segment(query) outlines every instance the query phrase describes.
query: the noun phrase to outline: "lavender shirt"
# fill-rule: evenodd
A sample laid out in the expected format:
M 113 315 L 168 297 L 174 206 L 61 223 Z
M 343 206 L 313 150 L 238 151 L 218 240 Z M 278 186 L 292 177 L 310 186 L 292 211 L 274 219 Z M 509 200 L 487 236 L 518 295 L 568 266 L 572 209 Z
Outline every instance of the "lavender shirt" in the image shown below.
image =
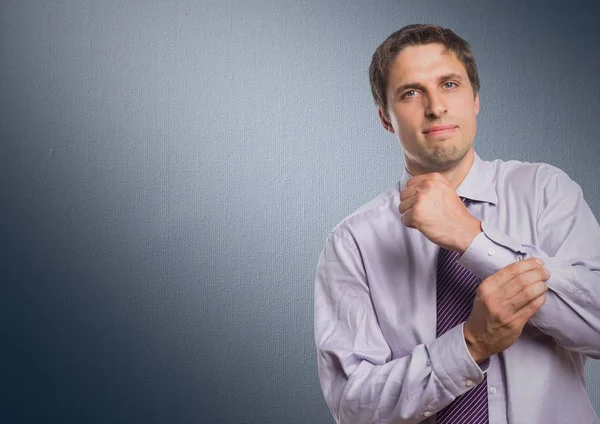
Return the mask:
M 487 373 L 490 424 L 531 424 L 600 423 L 588 399 L 584 379 L 584 364 L 587 356 L 600 358 L 600 226 L 583 197 L 580 187 L 559 169 L 547 164 L 512 161 L 483 161 L 476 155 L 471 169 L 457 190 L 458 195 L 473 200 L 468 207 L 470 213 L 482 221 L 482 230 L 459 260 L 461 264 L 483 279 L 511 263 L 531 257 L 542 257 L 552 275 L 547 284 L 546 304 L 532 317 L 515 343 L 480 367 L 470 356 L 465 343 L 462 323 L 436 339 L 436 256 L 439 248 L 418 231 L 403 226 L 399 213 L 399 193 L 411 176 L 406 170 L 400 183 L 383 193 L 335 226 L 328 236 L 316 271 L 314 315 L 319 377 L 326 401 L 337 423 L 435 423 L 435 413 L 483 380 L 483 373 Z

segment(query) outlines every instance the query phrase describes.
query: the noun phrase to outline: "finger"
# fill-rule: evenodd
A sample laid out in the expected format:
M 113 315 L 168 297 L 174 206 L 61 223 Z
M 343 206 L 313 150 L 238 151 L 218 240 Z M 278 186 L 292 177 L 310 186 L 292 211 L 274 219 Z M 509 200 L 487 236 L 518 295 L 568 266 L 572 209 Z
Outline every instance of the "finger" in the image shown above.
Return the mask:
M 547 291 L 548 287 L 544 280 L 538 280 L 524 288 L 513 297 L 507 300 L 515 313 L 522 309 L 532 301 Z
M 522 291 L 531 285 L 539 281 L 545 281 L 549 279 L 550 274 L 545 268 L 541 267 L 542 268 L 536 268 L 518 275 L 508 282 L 501 286 L 508 299 L 515 297 Z
M 439 187 L 439 183 L 434 181 L 431 178 L 426 180 L 421 180 L 421 182 L 413 183 L 400 192 L 400 199 L 403 200 L 419 193 L 426 193 L 434 189 Z
M 419 198 L 417 195 L 415 195 L 401 202 L 399 206 L 399 211 L 402 215 L 403 214 L 410 209 L 415 205 Z
M 504 284 L 508 282 L 514 278 L 518 275 L 543 266 L 543 261 L 540 262 L 536 261 L 540 258 L 530 258 L 523 261 L 518 261 L 511 264 L 501 269 L 486 279 L 488 281 L 493 285 L 500 284 Z
M 515 319 L 523 326 L 533 315 L 539 311 L 546 301 L 546 291 L 539 296 L 532 300 L 518 311 L 515 315 Z
M 406 212 L 402 214 L 401 215 L 401 221 L 406 227 L 411 228 L 415 228 L 414 224 L 413 223 L 413 213 L 412 209 L 411 209 Z
M 418 185 L 413 185 L 405 189 L 400 192 L 400 200 L 403 201 L 408 198 L 413 196 L 418 193 L 422 190 Z
M 433 173 L 422 174 L 411 178 L 407 181 L 407 187 L 417 184 L 421 183 L 428 180 L 437 181 L 449 185 L 448 180 L 440 173 L 435 172 Z

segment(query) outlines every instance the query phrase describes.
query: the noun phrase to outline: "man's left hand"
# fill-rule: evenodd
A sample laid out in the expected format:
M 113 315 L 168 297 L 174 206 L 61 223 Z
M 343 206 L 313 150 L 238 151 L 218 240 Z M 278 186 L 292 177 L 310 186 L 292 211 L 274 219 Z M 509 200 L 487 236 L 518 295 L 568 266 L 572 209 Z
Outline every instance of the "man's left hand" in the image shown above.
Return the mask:
M 419 230 L 424 236 L 437 245 L 444 248 L 464 253 L 473 240 L 481 230 L 481 222 L 470 214 L 453 187 L 441 173 L 430 173 L 414 177 L 409 180 L 406 187 L 400 194 L 400 202 L 399 211 L 401 215 L 401 220 L 405 226 Z

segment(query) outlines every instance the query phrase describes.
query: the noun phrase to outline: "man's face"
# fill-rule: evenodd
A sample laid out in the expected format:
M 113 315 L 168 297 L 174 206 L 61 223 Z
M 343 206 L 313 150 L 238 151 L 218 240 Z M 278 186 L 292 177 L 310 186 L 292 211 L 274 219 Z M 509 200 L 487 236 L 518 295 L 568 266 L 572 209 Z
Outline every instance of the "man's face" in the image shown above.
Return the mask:
M 476 133 L 476 117 L 479 111 L 479 97 L 474 95 L 466 70 L 461 61 L 441 44 L 433 43 L 425 45 L 406 47 L 398 54 L 388 74 L 387 99 L 387 115 L 380 108 L 379 113 L 385 129 L 397 136 L 403 149 L 407 168 L 413 173 L 440 172 L 454 167 L 460 163 L 471 149 Z M 440 131 L 430 131 L 441 125 Z

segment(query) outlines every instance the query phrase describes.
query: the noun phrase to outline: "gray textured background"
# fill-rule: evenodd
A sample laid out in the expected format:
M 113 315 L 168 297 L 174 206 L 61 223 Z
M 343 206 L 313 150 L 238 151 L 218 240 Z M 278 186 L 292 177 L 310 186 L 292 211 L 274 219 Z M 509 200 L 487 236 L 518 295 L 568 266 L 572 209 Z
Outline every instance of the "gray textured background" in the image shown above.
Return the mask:
M 315 266 L 327 232 L 340 219 L 399 180 L 403 163 L 398 142 L 381 128 L 369 93 L 367 71 L 372 51 L 388 34 L 408 23 L 428 22 L 450 27 L 472 44 L 482 78 L 481 105 L 476 149 L 482 157 L 546 162 L 559 166 L 579 182 L 597 218 L 600 214 L 600 33 L 593 1 L 461 2 L 434 1 L 266 1 L 6 0 L 0 1 L 0 422 L 120 423 L 332 423 L 320 391 L 312 329 L 312 297 Z M 590 361 L 587 370 L 590 398 L 600 412 L 600 365 Z

